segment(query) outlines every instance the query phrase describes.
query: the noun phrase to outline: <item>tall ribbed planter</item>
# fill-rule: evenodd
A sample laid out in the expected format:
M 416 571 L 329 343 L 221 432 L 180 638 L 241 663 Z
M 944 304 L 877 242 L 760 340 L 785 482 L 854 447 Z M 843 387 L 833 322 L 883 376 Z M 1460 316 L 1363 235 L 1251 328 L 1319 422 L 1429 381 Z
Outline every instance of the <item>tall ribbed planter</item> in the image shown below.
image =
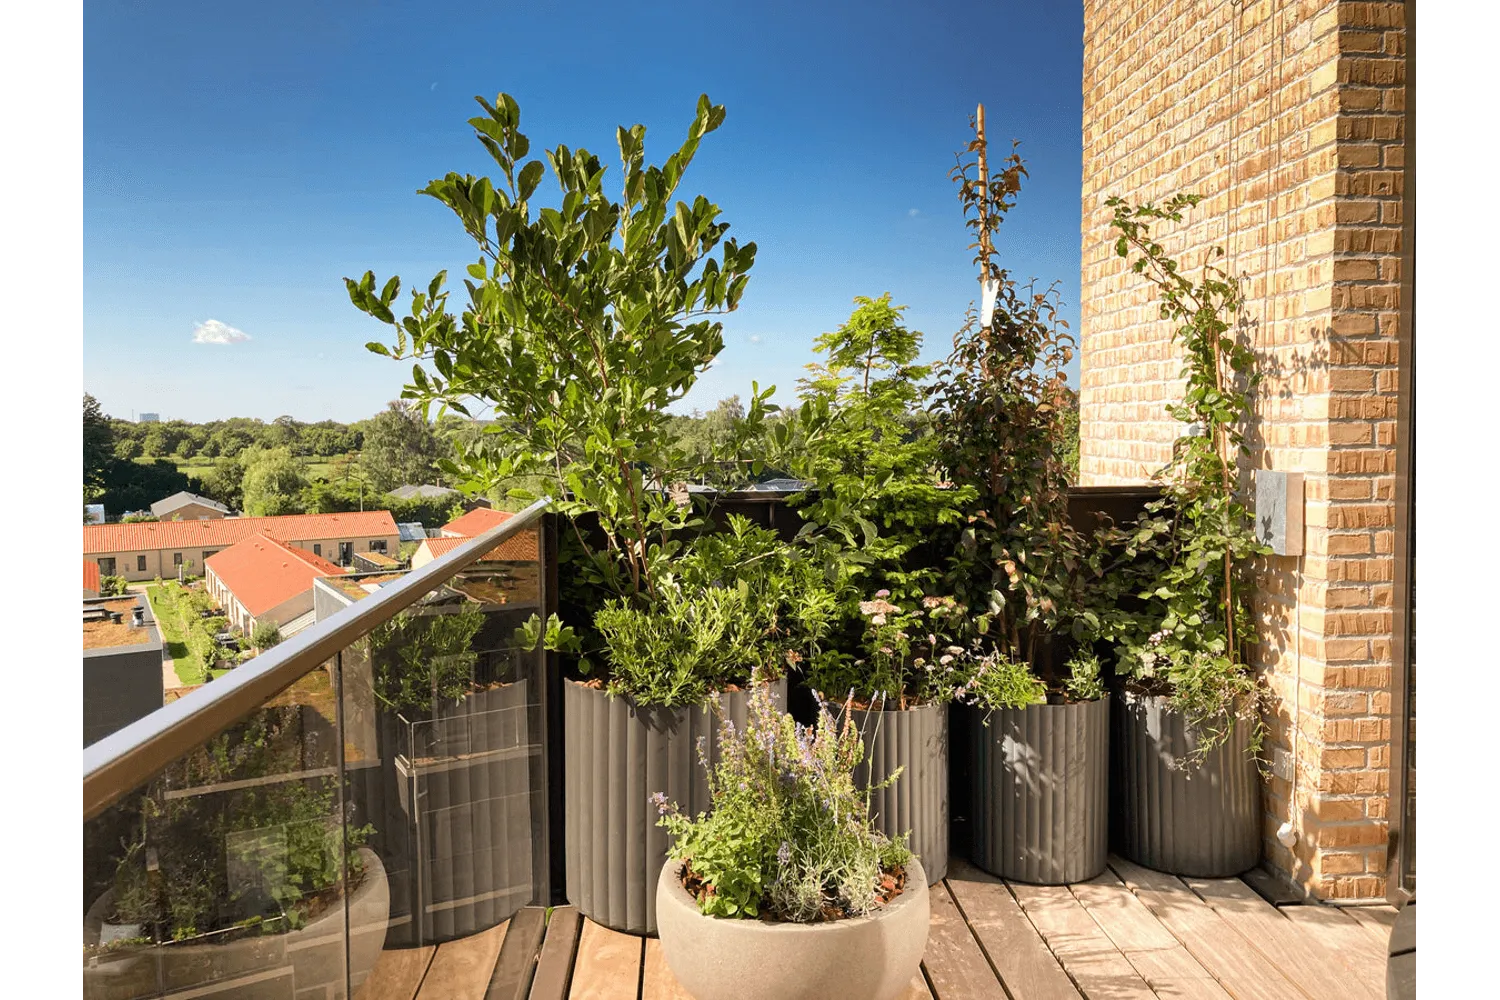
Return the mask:
M 455 704 L 443 705 L 432 719 L 404 725 L 394 769 L 399 779 L 398 801 L 408 823 L 405 845 L 412 861 L 409 887 L 417 943 L 428 944 L 469 936 L 507 919 L 533 897 L 533 827 L 531 777 L 538 749 L 530 734 L 526 680 L 470 693 Z
M 1143 695 L 1126 690 L 1116 696 L 1111 736 L 1114 848 L 1127 859 L 1159 871 L 1194 877 L 1230 877 L 1248 870 L 1259 862 L 1261 809 L 1259 777 L 1255 758 L 1251 755 L 1252 719 L 1236 718 L 1227 741 L 1210 752 L 1199 766 L 1185 763 L 1198 741 L 1181 713 L 1169 709 L 1165 697 Z
M 870 808 L 876 827 L 891 838 L 909 833 L 908 847 L 918 855 L 930 885 L 945 877 L 949 853 L 948 752 L 948 706 L 929 704 L 903 710 L 868 711 L 855 709 L 852 713 L 865 745 L 865 757 L 854 776 L 861 787 L 887 777 L 899 767 L 904 769 L 894 785 L 871 794 Z
M 1067 705 L 1033 705 L 1017 709 L 998 709 L 986 717 L 981 709 L 969 711 L 970 857 L 977 866 L 1004 878 L 1039 884 L 1064 884 L 1089 880 L 1105 869 L 1108 850 L 1109 697 L 1094 701 Z
M 667 831 L 657 825 L 659 814 L 647 798 L 660 791 L 690 816 L 710 807 L 707 777 L 698 759 L 697 742 L 703 736 L 712 762 L 716 755 L 717 717 L 710 706 L 673 710 L 637 705 L 624 698 L 609 698 L 602 689 L 569 680 L 564 682 L 564 801 L 565 869 L 568 900 L 586 917 L 611 929 L 636 934 L 656 933 L 655 900 L 657 881 L 671 845 Z M 726 716 L 742 729 L 748 717 L 750 691 L 735 691 L 719 695 Z M 771 685 L 779 707 L 785 707 L 786 685 L 784 678 Z

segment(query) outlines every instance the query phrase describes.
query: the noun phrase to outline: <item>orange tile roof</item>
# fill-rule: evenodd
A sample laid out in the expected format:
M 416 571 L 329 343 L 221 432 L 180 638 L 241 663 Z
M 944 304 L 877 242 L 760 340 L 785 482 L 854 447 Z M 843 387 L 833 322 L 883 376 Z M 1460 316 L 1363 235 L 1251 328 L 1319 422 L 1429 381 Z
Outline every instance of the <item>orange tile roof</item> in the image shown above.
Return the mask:
M 205 565 L 234 595 L 252 616 L 259 616 L 312 587 L 315 578 L 343 575 L 345 570 L 318 556 L 263 534 L 256 534 L 210 557 Z
M 97 562 L 93 560 L 83 559 L 83 589 L 90 591 L 97 594 L 100 588 L 100 571 Z
M 528 528 L 505 540 L 485 554 L 484 560 L 523 562 L 536 561 L 539 557 L 538 535 L 535 528 Z M 470 539 L 466 537 L 442 537 L 426 539 L 419 547 L 425 547 L 433 558 L 439 558 Z
M 394 520 L 387 510 L 343 513 L 231 518 L 195 521 L 141 522 L 83 526 L 83 555 L 170 549 L 226 548 L 258 533 L 281 541 L 386 536 L 399 536 Z
M 468 512 L 448 523 L 441 529 L 446 536 L 472 537 L 505 522 L 514 515 L 508 512 L 481 507 Z

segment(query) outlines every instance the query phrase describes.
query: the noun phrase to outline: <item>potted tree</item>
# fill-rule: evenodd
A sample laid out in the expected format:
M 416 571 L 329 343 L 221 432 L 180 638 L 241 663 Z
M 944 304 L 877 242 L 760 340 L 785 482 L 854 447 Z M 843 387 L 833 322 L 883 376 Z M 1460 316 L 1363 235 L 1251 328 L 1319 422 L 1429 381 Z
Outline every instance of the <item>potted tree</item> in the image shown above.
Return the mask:
M 692 816 L 662 793 L 653 797 L 675 844 L 670 858 L 660 868 L 657 893 L 660 940 L 667 964 L 686 991 L 700 1000 L 801 1000 L 889 1000 L 903 993 L 918 974 L 930 918 L 927 876 L 903 843 L 882 835 L 868 816 L 867 791 L 854 778 L 865 748 L 847 709 L 840 725 L 825 708 L 814 726 L 802 726 L 777 709 L 767 686 L 755 691 L 745 727 L 726 725 L 719 741 L 723 754 L 709 774 L 710 810 Z
M 1086 638 L 1098 627 L 1097 615 L 1081 606 L 1083 545 L 1068 516 L 1066 366 L 1073 356 L 1073 338 L 1059 317 L 1056 290 L 1021 286 L 995 260 L 993 237 L 1016 200 L 1027 170 L 1014 152 L 994 175 L 989 172 L 981 106 L 975 136 L 954 171 L 984 286 L 984 309 L 978 316 L 972 309 L 927 395 L 947 475 L 970 499 L 948 565 L 950 583 L 960 602 L 979 613 L 967 620 L 970 642 L 958 657 L 967 675 L 960 700 L 982 711 L 965 719 L 970 857 L 978 866 L 1006 878 L 1054 884 L 1086 880 L 1102 871 L 1107 857 L 1107 774 L 1108 706 Z
M 792 500 L 806 522 L 798 539 L 812 562 L 823 567 L 839 609 L 825 646 L 807 664 L 807 681 L 821 697 L 846 700 L 851 691 L 854 723 L 867 742 L 867 757 L 877 768 L 901 771 L 899 780 L 871 801 L 875 822 L 887 836 L 908 835 L 930 881 L 946 874 L 948 850 L 948 704 L 953 692 L 935 661 L 938 647 L 946 645 L 953 605 L 941 589 L 936 534 L 956 520 L 972 490 L 939 484 L 937 442 L 921 410 L 922 385 L 932 368 L 917 364 L 922 335 L 902 325 L 903 306 L 892 306 L 889 294 L 876 299 L 857 297 L 855 310 L 839 329 L 818 337 L 814 347 L 825 356 L 800 383 L 802 402 L 793 420 L 777 425 L 777 462 L 811 487 Z
M 1182 193 L 1163 203 L 1134 206 L 1112 197 L 1117 252 L 1156 289 L 1162 312 L 1184 350 L 1184 397 L 1167 411 L 1190 430 L 1176 441 L 1174 459 L 1157 475 L 1164 497 L 1150 504 L 1136 522 L 1104 533 L 1099 553 L 1102 633 L 1113 642 L 1120 685 L 1112 736 L 1117 849 L 1128 858 L 1149 867 L 1182 875 L 1221 878 L 1252 868 L 1260 856 L 1260 807 L 1257 758 L 1263 734 L 1257 684 L 1247 657 L 1256 640 L 1249 602 L 1251 560 L 1270 551 L 1257 541 L 1243 483 L 1244 431 L 1252 415 L 1249 392 L 1259 380 L 1251 350 L 1236 340 L 1231 325 L 1241 303 L 1238 281 L 1211 262 L 1223 249 L 1211 253 L 1198 280 L 1191 280 L 1149 232 L 1157 222 L 1178 222 L 1199 197 Z
M 474 439 L 461 439 L 443 471 L 465 490 L 530 499 L 547 491 L 562 517 L 574 611 L 569 620 L 532 618 L 520 640 L 566 654 L 572 674 L 564 689 L 566 872 L 571 898 L 587 916 L 612 928 L 640 933 L 654 929 L 655 876 L 665 853 L 665 838 L 646 817 L 643 789 L 649 782 L 691 802 L 694 746 L 714 702 L 733 704 L 753 668 L 783 664 L 781 625 L 789 596 L 768 596 L 761 583 L 712 569 L 724 555 L 696 548 L 704 511 L 674 485 L 697 480 L 695 462 L 670 431 L 670 410 L 723 348 L 721 314 L 737 307 L 756 249 L 728 238 L 717 207 L 703 196 L 674 203 L 678 187 L 703 138 L 723 123 L 725 110 L 701 96 L 686 142 L 660 167 L 644 164 L 644 126 L 618 129 L 622 191 L 618 201 L 605 194 L 605 169 L 595 155 L 561 146 L 547 155 L 562 192 L 557 207 L 532 202 L 547 167 L 531 159 L 515 99 L 503 94 L 469 122 L 505 177 L 503 183 L 450 173 L 424 190 L 454 211 L 478 246 L 479 261 L 469 266 L 469 300 L 458 315 L 449 312 L 445 272 L 412 296 L 409 315 L 398 320 L 391 308 L 401 288 L 395 277 L 378 288 L 373 274 L 345 281 L 355 307 L 394 327 L 395 343 L 368 345 L 376 353 L 418 362 L 402 396 L 466 413 L 477 403 L 502 415 Z M 733 452 L 761 431 L 772 391 L 755 389 L 722 450 Z M 761 558 L 761 565 L 786 564 L 784 548 Z M 742 534 L 730 544 L 756 547 L 762 540 Z

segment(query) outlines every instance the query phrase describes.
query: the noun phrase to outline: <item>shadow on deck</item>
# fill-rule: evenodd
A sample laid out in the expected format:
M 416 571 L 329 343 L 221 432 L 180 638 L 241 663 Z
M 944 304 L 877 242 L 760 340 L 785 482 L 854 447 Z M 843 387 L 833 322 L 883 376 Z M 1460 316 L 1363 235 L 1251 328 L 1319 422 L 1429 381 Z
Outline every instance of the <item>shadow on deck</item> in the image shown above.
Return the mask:
M 1197 1000 L 1384 1000 L 1388 943 L 1396 912 L 1392 907 L 1272 906 L 1239 879 L 1179 879 L 1111 857 L 1109 869 L 1095 880 L 1065 888 L 1003 882 L 955 858 L 947 880 L 932 887 L 930 933 L 922 970 L 902 1000 Z M 432 947 L 384 951 L 356 1000 L 691 1000 L 668 970 L 657 940 L 616 933 L 583 918 L 571 907 L 527 907 L 506 922 L 480 934 Z

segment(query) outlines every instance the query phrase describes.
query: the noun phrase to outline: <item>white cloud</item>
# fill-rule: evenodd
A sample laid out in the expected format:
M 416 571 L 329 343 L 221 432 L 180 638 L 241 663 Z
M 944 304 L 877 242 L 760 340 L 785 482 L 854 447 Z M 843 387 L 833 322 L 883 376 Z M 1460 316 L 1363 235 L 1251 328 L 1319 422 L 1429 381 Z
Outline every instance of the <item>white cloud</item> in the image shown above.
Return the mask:
M 747 338 L 751 344 L 757 344 L 761 342 L 761 335 L 751 335 Z
M 921 214 L 919 209 L 915 208 L 910 208 L 907 213 L 909 217 L 916 217 Z
M 193 343 L 227 345 L 253 339 L 245 332 L 215 319 L 210 319 L 202 323 L 196 324 L 194 330 Z

